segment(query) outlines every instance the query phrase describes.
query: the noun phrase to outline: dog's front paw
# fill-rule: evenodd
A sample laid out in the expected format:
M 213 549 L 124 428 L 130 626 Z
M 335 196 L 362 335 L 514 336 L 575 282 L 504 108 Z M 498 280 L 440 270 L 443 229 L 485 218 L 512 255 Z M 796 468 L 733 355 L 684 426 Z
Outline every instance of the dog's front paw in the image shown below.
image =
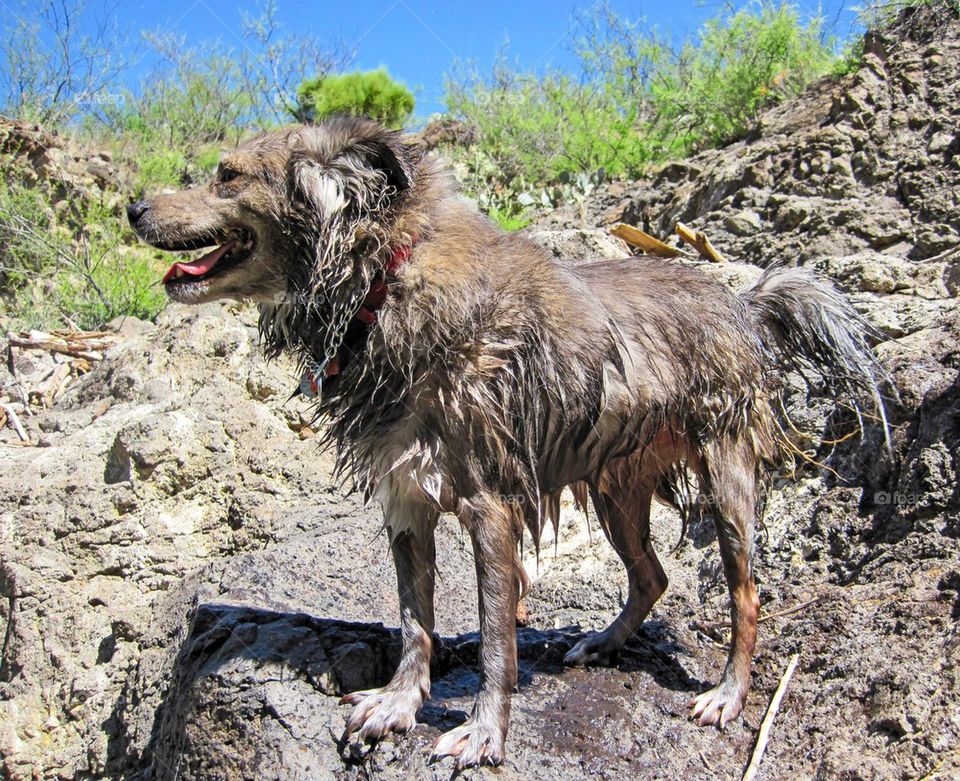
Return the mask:
M 416 725 L 416 714 L 423 700 L 421 692 L 417 689 L 392 690 L 388 688 L 360 691 L 345 695 L 340 700 L 340 704 L 351 704 L 355 706 L 347 721 L 341 742 L 347 743 L 353 735 L 359 731 L 359 741 L 366 743 L 376 743 L 390 732 L 402 733 L 411 730 Z
M 457 758 L 457 768 L 462 769 L 482 765 L 497 765 L 503 762 L 505 737 L 502 730 L 496 725 L 490 726 L 472 716 L 463 724 L 443 734 L 437 741 L 433 750 L 431 760 L 449 756 Z

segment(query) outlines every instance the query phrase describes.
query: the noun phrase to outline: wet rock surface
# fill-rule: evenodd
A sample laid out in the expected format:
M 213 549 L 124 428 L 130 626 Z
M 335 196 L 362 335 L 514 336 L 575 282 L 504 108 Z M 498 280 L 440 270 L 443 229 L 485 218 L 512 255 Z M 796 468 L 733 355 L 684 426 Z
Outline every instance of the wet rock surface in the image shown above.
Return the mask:
M 651 183 L 607 185 L 571 216 L 559 211 L 532 228 L 536 239 L 573 261 L 624 252 L 601 226 L 624 219 L 666 235 L 677 217 L 703 229 L 724 253 L 746 262 L 702 266 L 738 288 L 776 259 L 804 262 L 831 276 L 882 334 L 878 349 L 900 395 L 889 400 L 893 453 L 887 456 L 876 424 L 845 440 L 855 421 L 833 421 L 832 444 L 807 444 L 810 461 L 771 485 L 756 562 L 763 612 L 752 692 L 742 717 L 722 732 L 698 728 L 686 720 L 686 701 L 718 678 L 725 657 L 727 600 L 711 523 L 694 522 L 679 547 L 680 523 L 665 507 L 656 511 L 653 533 L 671 584 L 637 637 L 609 669 L 565 670 L 559 660 L 583 631 L 602 628 L 617 614 L 627 584 L 621 566 L 596 525 L 566 507 L 557 540 L 546 540 L 538 561 L 526 546 L 531 623 L 519 633 L 521 673 L 504 768 L 474 773 L 503 779 L 740 777 L 767 703 L 792 652 L 801 660 L 771 735 L 760 777 L 863 780 L 960 776 L 960 498 L 956 482 L 960 447 L 960 257 L 917 262 L 956 244 L 958 170 L 954 150 L 960 68 L 960 30 L 955 25 L 935 40 L 873 41 L 864 68 L 839 83 L 824 83 L 767 115 L 754 137 L 663 170 Z M 366 751 L 338 744 L 346 714 L 340 694 L 386 682 L 398 653 L 396 584 L 378 512 L 330 481 L 331 461 L 310 435 L 308 407 L 288 397 L 298 381 L 291 364 L 261 361 L 253 311 L 212 304 L 196 309 L 169 307 L 154 328 L 128 324 L 128 338 L 59 399 L 55 409 L 23 419 L 31 444 L 23 447 L 8 428 L 0 432 L 0 751 L 2 775 L 14 779 L 392 779 L 450 777 L 451 767 L 426 764 L 435 737 L 466 718 L 478 683 L 475 591 L 471 548 L 452 518 L 438 529 L 437 645 L 433 692 L 414 730 Z M 14 358 L 21 375 L 44 358 L 20 352 Z M 4 389 L 16 381 L 0 368 Z

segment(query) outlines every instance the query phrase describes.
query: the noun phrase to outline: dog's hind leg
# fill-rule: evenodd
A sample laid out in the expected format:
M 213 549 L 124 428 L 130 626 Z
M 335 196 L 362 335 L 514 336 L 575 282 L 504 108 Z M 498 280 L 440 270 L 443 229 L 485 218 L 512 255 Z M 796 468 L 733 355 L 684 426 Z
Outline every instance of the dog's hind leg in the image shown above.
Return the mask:
M 416 527 L 390 533 L 392 551 L 397 573 L 401 614 L 402 653 L 399 666 L 390 682 L 384 688 L 355 692 L 344 696 L 340 702 L 356 705 L 349 717 L 341 741 L 346 742 L 358 729 L 361 742 L 377 742 L 389 732 L 406 732 L 414 727 L 418 709 L 430 694 L 430 663 L 434 622 L 435 548 L 433 529 L 437 519 L 435 514 Z
M 471 538 L 478 582 L 481 644 L 480 651 L 480 690 L 472 712 L 466 722 L 442 735 L 434 746 L 433 757 L 456 756 L 458 768 L 502 762 L 510 710 L 510 699 L 518 678 L 517 645 L 515 618 L 518 596 L 515 541 L 520 522 L 516 507 L 492 493 L 483 493 L 462 502 L 458 513 Z
M 650 516 L 651 502 L 662 468 L 651 451 L 612 463 L 602 475 L 596 486 L 591 486 L 591 494 L 602 528 L 626 567 L 629 591 L 627 601 L 618 617 L 604 631 L 584 637 L 565 655 L 564 662 L 569 665 L 606 664 L 638 630 L 655 602 L 667 588 L 667 578 L 654 550 L 650 538 Z
M 759 602 L 753 576 L 754 530 L 757 509 L 756 460 L 749 443 L 742 437 L 737 441 L 719 440 L 703 447 L 704 468 L 700 472 L 709 499 L 717 530 L 722 562 L 731 600 L 732 634 L 729 656 L 720 682 L 717 686 L 701 694 L 690 702 L 691 716 L 700 725 L 716 724 L 722 727 L 741 712 L 750 683 L 750 669 L 756 641 Z

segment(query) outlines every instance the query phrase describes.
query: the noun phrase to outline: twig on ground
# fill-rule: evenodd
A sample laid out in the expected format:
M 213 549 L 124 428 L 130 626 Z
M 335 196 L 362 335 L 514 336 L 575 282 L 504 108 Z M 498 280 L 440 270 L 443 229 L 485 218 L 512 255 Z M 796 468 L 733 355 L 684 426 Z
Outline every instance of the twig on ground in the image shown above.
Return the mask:
M 682 254 L 680 250 L 665 243 L 636 227 L 623 223 L 618 223 L 611 228 L 611 234 L 621 239 L 632 246 L 640 248 L 644 253 L 669 258 L 677 257 Z
M 51 408 L 56 397 L 66 386 L 70 380 L 72 371 L 70 363 L 60 363 L 49 373 L 30 394 L 32 398 L 37 400 L 43 408 Z
M 12 347 L 8 341 L 7 350 L 7 367 L 8 371 L 13 378 L 16 384 L 21 403 L 27 408 L 28 403 L 28 394 L 19 376 L 16 366 L 15 358 Z
M 55 331 L 48 333 L 37 331 L 8 333 L 9 345 L 22 349 L 41 349 L 95 361 L 102 360 L 103 351 L 116 344 L 119 340 L 117 336 L 108 332 L 81 332 Z
M 791 656 L 787 667 L 772 698 L 758 732 L 755 746 L 749 763 L 742 777 L 742 781 L 753 781 L 758 773 L 759 764 L 763 756 L 768 741 L 771 728 L 799 659 L 798 653 Z
M 771 619 L 782 617 L 796 613 L 825 599 L 827 595 L 822 594 L 818 596 L 791 607 L 779 610 L 772 613 L 762 614 L 758 617 L 758 624 Z M 725 628 L 729 629 L 732 624 L 728 621 L 722 621 L 710 624 L 701 624 L 701 627 L 705 630 Z
M 944 260 L 959 252 L 960 252 L 960 244 L 958 244 L 953 247 L 934 256 L 920 260 L 919 263 L 930 263 Z
M 716 250 L 702 231 L 695 231 L 681 223 L 678 222 L 676 226 L 676 232 L 683 241 L 691 246 L 704 258 L 713 262 L 725 262 L 726 258 L 717 250 Z
M 790 615 L 798 612 L 822 600 L 825 596 L 821 595 L 787 609 L 783 609 L 772 613 L 761 615 L 758 619 L 758 623 L 771 619 Z
M 713 769 L 710 763 L 705 755 L 702 749 L 699 752 L 699 756 L 704 765 L 708 772 L 712 773 Z
M 29 437 L 22 426 L 16 414 L 11 405 L 7 404 L 0 404 L 0 405 L 5 413 L 9 422 L 14 429 L 21 440 L 25 442 L 29 441 Z

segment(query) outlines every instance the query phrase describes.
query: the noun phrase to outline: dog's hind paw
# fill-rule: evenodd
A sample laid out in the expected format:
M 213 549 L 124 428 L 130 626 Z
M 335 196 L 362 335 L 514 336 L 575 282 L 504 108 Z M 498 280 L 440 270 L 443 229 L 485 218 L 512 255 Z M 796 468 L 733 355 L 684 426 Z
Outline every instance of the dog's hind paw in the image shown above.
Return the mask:
M 605 632 L 598 632 L 583 638 L 570 650 L 564 656 L 563 663 L 568 666 L 586 666 L 591 665 L 608 666 L 621 650 L 621 645 L 612 642 Z
M 392 690 L 384 688 L 356 692 L 345 695 L 340 700 L 340 704 L 351 704 L 355 706 L 348 719 L 341 740 L 342 744 L 348 742 L 353 735 L 359 731 L 359 740 L 364 743 L 376 743 L 390 732 L 402 733 L 411 730 L 416 725 L 416 714 L 423 700 L 419 689 Z
M 707 726 L 715 724 L 722 729 L 729 722 L 738 716 L 742 710 L 746 695 L 746 691 L 736 684 L 722 682 L 715 687 L 693 698 L 688 704 L 690 708 L 690 718 L 696 720 L 698 726 Z
M 498 765 L 503 762 L 505 736 L 498 726 L 489 726 L 472 716 L 463 724 L 443 734 L 434 745 L 431 761 L 447 756 L 457 757 L 457 768 L 461 769 L 483 765 Z

